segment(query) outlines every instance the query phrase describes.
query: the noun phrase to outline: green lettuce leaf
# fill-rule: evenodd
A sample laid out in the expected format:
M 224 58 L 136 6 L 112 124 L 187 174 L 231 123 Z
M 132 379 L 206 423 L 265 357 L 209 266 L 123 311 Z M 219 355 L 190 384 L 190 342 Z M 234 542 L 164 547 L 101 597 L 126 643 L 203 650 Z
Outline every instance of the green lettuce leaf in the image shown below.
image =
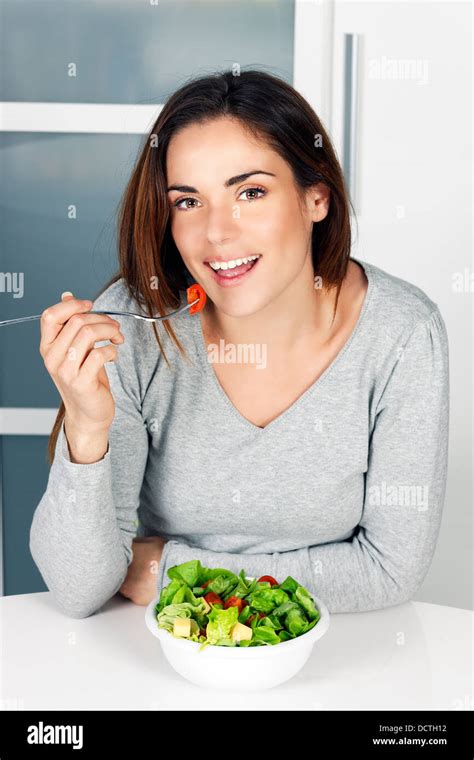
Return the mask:
M 238 620 L 238 608 L 233 606 L 226 609 L 220 609 L 216 607 L 212 608 L 208 615 L 209 621 L 206 630 L 208 641 L 213 644 L 217 644 L 219 640 L 231 638 L 231 629 Z

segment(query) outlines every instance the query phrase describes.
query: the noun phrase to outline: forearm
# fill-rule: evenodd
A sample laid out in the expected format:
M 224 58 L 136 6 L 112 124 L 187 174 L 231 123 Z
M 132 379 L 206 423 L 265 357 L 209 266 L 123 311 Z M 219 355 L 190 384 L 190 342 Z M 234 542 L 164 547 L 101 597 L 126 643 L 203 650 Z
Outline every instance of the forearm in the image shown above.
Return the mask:
M 171 581 L 166 574 L 170 567 L 192 560 L 199 560 L 203 566 L 227 568 L 237 574 L 243 569 L 248 576 L 272 575 L 281 583 L 290 575 L 323 601 L 331 613 L 366 611 L 382 608 L 403 602 L 410 597 L 412 590 L 408 584 L 397 584 L 378 561 L 358 539 L 309 547 L 284 552 L 248 554 L 244 553 L 217 552 L 197 548 L 171 539 L 166 543 L 158 570 L 157 586 L 158 592 Z
M 66 615 L 73 617 L 86 617 L 94 613 L 117 592 L 127 573 L 127 557 L 113 502 L 110 462 L 110 455 L 93 464 L 83 465 L 68 462 L 57 456 L 51 468 L 47 488 L 34 513 L 30 534 L 30 551 L 56 603 Z
M 77 430 L 74 426 L 68 419 L 67 414 L 63 424 L 71 462 L 77 464 L 91 464 L 101 460 L 107 452 L 109 443 L 109 431 L 105 430 L 94 433 Z

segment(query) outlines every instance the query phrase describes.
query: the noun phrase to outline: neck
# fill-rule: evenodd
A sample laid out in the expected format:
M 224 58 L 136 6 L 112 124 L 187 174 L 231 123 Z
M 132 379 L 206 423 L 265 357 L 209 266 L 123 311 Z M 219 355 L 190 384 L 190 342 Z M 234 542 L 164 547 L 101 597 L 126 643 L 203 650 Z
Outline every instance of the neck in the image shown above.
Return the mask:
M 227 343 L 257 343 L 271 345 L 274 350 L 289 351 L 309 338 L 315 338 L 321 347 L 327 343 L 337 330 L 341 319 L 340 310 L 342 291 L 340 296 L 336 317 L 332 324 L 336 294 L 336 287 L 329 290 L 314 288 L 314 273 L 311 257 L 308 256 L 300 273 L 280 295 L 255 314 L 241 317 L 232 317 L 217 309 L 213 303 L 209 300 L 201 316 L 204 330 L 213 342 L 222 339 Z

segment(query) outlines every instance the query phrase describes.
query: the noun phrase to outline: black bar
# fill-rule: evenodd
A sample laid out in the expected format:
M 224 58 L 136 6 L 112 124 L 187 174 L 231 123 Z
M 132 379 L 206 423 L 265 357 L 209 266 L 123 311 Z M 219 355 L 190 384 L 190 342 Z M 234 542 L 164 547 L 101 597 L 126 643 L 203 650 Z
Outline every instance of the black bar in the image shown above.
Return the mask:
M 225 695 L 223 691 L 223 709 L 214 712 L 207 710 L 205 694 L 194 710 L 106 711 L 45 711 L 13 710 L 0 713 L 0 760 L 16 760 L 20 757 L 90 757 L 105 749 L 107 753 L 133 751 L 137 754 L 151 749 L 156 757 L 170 749 L 175 754 L 195 756 L 235 749 L 237 744 L 246 752 L 271 752 L 281 758 L 280 752 L 303 753 L 310 759 L 322 757 L 322 752 L 328 750 L 333 757 L 344 751 L 361 753 L 361 757 L 451 758 L 473 760 L 472 714 L 469 710 L 449 711 L 404 711 L 244 710 L 225 710 Z M 246 720 L 245 712 L 256 712 L 259 716 Z M 185 713 L 201 713 L 196 721 Z M 293 712 L 304 713 L 296 718 Z M 280 718 L 281 712 L 285 713 L 285 719 Z

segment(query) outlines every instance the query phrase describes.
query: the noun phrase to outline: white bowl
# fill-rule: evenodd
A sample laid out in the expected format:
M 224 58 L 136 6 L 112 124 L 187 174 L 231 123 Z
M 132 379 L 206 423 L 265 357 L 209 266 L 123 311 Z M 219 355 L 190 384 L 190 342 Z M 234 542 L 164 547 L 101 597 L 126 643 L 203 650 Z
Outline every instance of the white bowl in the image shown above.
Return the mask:
M 330 615 L 327 606 L 308 589 L 320 614 L 320 619 L 308 632 L 290 640 L 276 644 L 242 648 L 210 645 L 199 651 L 201 643 L 175 637 L 167 629 L 159 628 L 154 612 L 159 596 L 146 607 L 145 624 L 152 634 L 159 639 L 164 654 L 170 664 L 181 676 L 203 688 L 242 691 L 267 689 L 287 681 L 299 672 L 310 656 L 315 642 L 325 634 L 329 627 Z

